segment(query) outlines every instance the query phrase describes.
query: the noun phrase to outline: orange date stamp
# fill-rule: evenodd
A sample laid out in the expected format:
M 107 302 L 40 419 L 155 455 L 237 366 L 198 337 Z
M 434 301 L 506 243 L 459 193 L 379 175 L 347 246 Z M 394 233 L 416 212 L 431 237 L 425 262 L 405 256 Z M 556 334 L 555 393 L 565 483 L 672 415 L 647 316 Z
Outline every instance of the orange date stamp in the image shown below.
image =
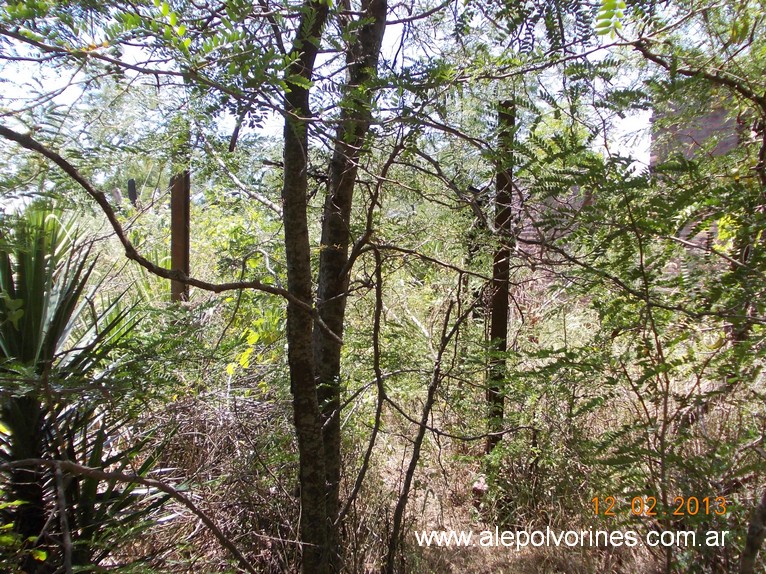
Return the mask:
M 672 504 L 668 503 L 668 508 L 662 508 L 662 503 L 652 496 L 635 496 L 629 502 L 629 514 L 636 516 L 643 516 L 654 517 L 659 515 L 679 517 L 703 515 L 714 516 L 721 516 L 726 515 L 728 502 L 724 496 L 708 496 L 703 498 L 692 496 L 684 497 L 679 495 L 673 499 Z M 628 500 L 621 501 L 612 496 L 600 497 L 596 496 L 591 501 L 595 515 L 604 516 L 617 516 L 618 512 L 628 511 Z

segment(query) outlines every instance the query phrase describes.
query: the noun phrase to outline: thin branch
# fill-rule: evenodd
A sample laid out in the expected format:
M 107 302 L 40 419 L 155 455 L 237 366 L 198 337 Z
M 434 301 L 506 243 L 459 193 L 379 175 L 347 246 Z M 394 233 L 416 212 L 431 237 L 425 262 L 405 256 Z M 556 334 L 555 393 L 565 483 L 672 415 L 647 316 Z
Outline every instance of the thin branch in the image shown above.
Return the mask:
M 763 273 L 750 267 L 746 264 L 731 257 L 713 247 L 701 245 L 695 243 L 676 236 L 657 236 L 661 239 L 665 239 L 676 242 L 687 247 L 700 250 L 720 257 L 735 267 L 740 267 L 750 272 L 759 274 L 763 276 Z
M 425 428 L 435 436 L 443 437 L 463 442 L 472 442 L 484 440 L 490 437 L 503 437 L 504 435 L 524 430 L 528 430 L 533 431 L 538 430 L 536 427 L 523 425 L 505 428 L 497 431 L 489 432 L 485 432 L 473 435 L 462 435 L 451 433 L 430 425 L 426 424 Z M 411 416 L 400 406 L 389 397 L 385 395 L 385 401 L 406 420 L 412 424 L 419 425 L 422 423 Z
M 633 43 L 633 47 L 647 59 L 655 63 L 666 70 L 688 77 L 696 77 L 703 78 L 716 84 L 728 87 L 759 106 L 762 114 L 766 114 L 766 95 L 760 95 L 749 87 L 745 85 L 743 81 L 723 71 L 718 71 L 712 72 L 701 69 L 676 66 L 659 55 L 650 50 L 647 42 L 642 40 Z
M 203 135 L 203 140 L 206 148 L 218 164 L 224 171 L 225 174 L 237 188 L 251 198 L 254 199 L 281 217 L 282 213 L 282 208 L 263 195 L 249 189 L 247 185 L 240 180 L 228 167 L 221 156 L 217 152 L 210 143 Z
M 424 19 L 442 10 L 451 4 L 453 0 L 445 0 L 444 2 L 424 12 L 404 18 L 385 21 L 387 25 L 394 25 L 408 23 Z
M 382 258 L 379 250 L 375 249 L 375 306 L 373 318 L 373 329 L 372 333 L 373 345 L 373 366 L 377 391 L 375 415 L 373 426 L 365 454 L 351 493 L 342 509 L 339 513 L 337 521 L 341 523 L 348 512 L 360 491 L 370 464 L 372 454 L 380 428 L 381 419 L 386 395 L 383 373 L 380 364 L 381 353 L 380 344 L 381 319 L 383 308 L 383 295 Z
M 282 35 L 275 16 L 280 14 L 277 12 L 272 12 L 268 10 L 268 6 L 265 0 L 259 0 L 259 5 L 263 8 L 264 12 L 258 14 L 266 17 L 272 29 L 275 41 L 280 52 L 284 57 L 287 53 L 283 40 Z
M 709 311 L 705 310 L 695 311 L 681 305 L 666 304 L 658 300 L 651 299 L 647 300 L 646 295 L 640 290 L 633 288 L 622 279 L 568 252 L 564 249 L 545 239 L 535 240 L 520 236 L 515 239 L 521 244 L 543 247 L 559 255 L 568 262 L 612 283 L 620 289 L 637 299 L 657 308 L 682 313 L 692 318 L 713 317 L 735 319 L 745 317 L 741 314 L 729 313 L 723 311 Z M 766 318 L 746 316 L 748 320 L 758 324 L 766 324 Z
M 80 49 L 70 49 L 43 43 L 25 36 L 19 33 L 0 26 L 0 34 L 32 46 L 46 53 L 54 54 L 64 57 L 71 57 L 90 58 L 108 63 L 116 67 L 137 72 L 143 74 L 157 77 L 162 76 L 168 76 L 186 79 L 191 78 L 209 87 L 214 88 L 236 99 L 241 99 L 246 96 L 239 91 L 235 90 L 202 75 L 195 69 L 190 69 L 186 71 L 180 71 L 156 68 L 150 68 L 137 64 L 131 64 L 108 56 L 96 50 Z
M 375 248 L 382 250 L 392 251 L 412 255 L 421 259 L 453 271 L 460 274 L 464 274 L 478 278 L 487 281 L 491 281 L 491 278 L 480 273 L 471 271 L 424 254 L 412 249 L 401 247 L 391 244 L 375 244 Z M 365 251 L 371 249 L 370 245 L 368 247 L 362 250 Z

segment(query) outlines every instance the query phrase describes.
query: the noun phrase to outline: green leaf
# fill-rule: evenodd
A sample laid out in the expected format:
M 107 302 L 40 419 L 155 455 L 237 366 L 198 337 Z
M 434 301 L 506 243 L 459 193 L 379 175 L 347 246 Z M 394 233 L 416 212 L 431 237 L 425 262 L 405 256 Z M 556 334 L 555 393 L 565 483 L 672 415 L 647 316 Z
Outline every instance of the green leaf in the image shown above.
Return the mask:
M 313 82 L 306 78 L 302 76 L 296 74 L 285 77 L 285 82 L 305 89 L 309 89 L 313 86 Z

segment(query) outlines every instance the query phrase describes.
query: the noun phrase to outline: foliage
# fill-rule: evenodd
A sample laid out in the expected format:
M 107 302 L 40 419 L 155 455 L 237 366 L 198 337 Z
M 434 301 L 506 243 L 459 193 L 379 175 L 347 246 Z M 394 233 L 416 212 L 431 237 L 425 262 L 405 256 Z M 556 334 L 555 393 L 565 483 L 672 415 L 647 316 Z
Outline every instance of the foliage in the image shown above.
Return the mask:
M 81 212 L 99 204 L 129 257 L 144 267 L 119 266 L 89 292 L 83 283 L 98 271 L 77 242 L 62 237 L 60 266 L 31 252 L 8 265 L 41 265 L 35 298 L 16 294 L 21 273 L 5 271 L 2 325 L 7 379 L 5 454 L 56 458 L 65 450 L 43 436 L 68 436 L 69 457 L 94 466 L 127 465 L 143 444 L 106 455 L 110 435 L 128 424 L 118 416 L 144 405 L 130 389 L 130 377 L 170 382 L 151 395 L 149 417 L 183 429 L 162 460 L 201 481 L 212 510 L 232 507 L 238 519 L 223 519 L 235 539 L 253 523 L 254 538 L 240 544 L 262 568 L 330 569 L 283 540 L 316 535 L 306 552 L 327 544 L 326 554 L 345 553 L 331 568 L 405 570 L 428 554 L 397 538 L 402 527 L 467 527 L 477 521 L 509 527 L 730 530 L 734 538 L 728 546 L 636 551 L 626 564 L 670 572 L 731 572 L 743 552 L 750 510 L 763 483 L 764 219 L 766 87 L 763 82 L 762 2 L 600 1 L 414 3 L 406 6 L 372 2 L 155 2 L 12 2 L 0 8 L 4 75 L 27 63 L 40 74 L 20 81 L 32 96 L 2 95 L 5 162 L 0 192 L 26 195 L 64 193 Z M 162 188 L 179 167 L 193 171 L 193 295 L 188 305 L 161 309 L 167 293 L 167 209 Z M 494 254 L 510 251 L 509 352 L 500 354 L 487 339 Z M 475 446 L 485 437 L 488 364 L 505 363 L 503 439 L 487 457 Z M 658 516 L 593 516 L 591 499 L 613 495 L 625 499 L 655 497 L 665 513 Z M 127 325 L 132 311 L 94 298 L 130 286 L 156 304 L 140 333 Z M 651 165 L 641 165 L 619 134 L 652 109 Z M 676 497 L 724 496 L 732 503 L 726 515 L 666 513 Z M 496 224 L 498 172 L 513 171 L 512 232 L 501 234 Z M 22 537 L 11 540 L 28 563 L 60 560 L 62 545 Z M 28 505 L 10 474 L 4 489 L 9 530 L 17 529 Z M 55 476 L 48 472 L 40 498 L 64 528 L 52 500 Z M 490 492 L 475 501 L 467 491 L 477 472 L 485 473 Z M 616 571 L 611 550 L 594 549 L 588 562 Z M 390 22 L 383 47 L 366 54 L 381 19 Z M 499 101 L 514 109 L 514 128 L 503 130 L 497 117 Z M 138 203 L 117 199 L 129 177 L 139 183 Z M 78 191 L 70 168 L 111 197 Z M 59 232 L 50 222 L 35 240 L 50 250 Z M 295 438 L 286 434 L 283 414 L 292 399 Z M 192 534 L 197 530 L 175 517 L 162 527 Z M 705 130 L 717 117 L 724 125 L 717 134 Z M 297 471 L 300 503 L 290 499 Z M 339 482 L 326 467 L 342 462 Z M 100 404 L 106 384 L 111 408 Z M 169 555 L 188 558 L 179 544 Z M 81 520 L 107 520 L 93 511 Z M 257 534 L 279 538 L 270 547 Z
M 51 572 L 65 564 L 81 567 L 101 563 L 116 545 L 135 535 L 145 513 L 158 503 L 131 485 L 66 474 L 46 462 L 69 461 L 98 469 L 133 470 L 141 477 L 154 465 L 151 456 L 138 463 L 133 459 L 143 451 L 149 437 L 121 438 L 130 432 L 130 421 L 108 403 L 124 400 L 131 388 L 121 376 L 126 358 L 120 347 L 135 324 L 133 308 L 121 306 L 118 298 L 101 306 L 94 294 L 100 283 L 87 287 L 95 265 L 88 244 L 79 242 L 75 226 L 61 222 L 62 213 L 34 204 L 4 224 L 0 254 L 0 278 L 3 298 L 0 338 L 2 381 L 2 406 L 1 411 L 4 508 L 3 521 L 6 536 L 5 568 L 30 572 Z

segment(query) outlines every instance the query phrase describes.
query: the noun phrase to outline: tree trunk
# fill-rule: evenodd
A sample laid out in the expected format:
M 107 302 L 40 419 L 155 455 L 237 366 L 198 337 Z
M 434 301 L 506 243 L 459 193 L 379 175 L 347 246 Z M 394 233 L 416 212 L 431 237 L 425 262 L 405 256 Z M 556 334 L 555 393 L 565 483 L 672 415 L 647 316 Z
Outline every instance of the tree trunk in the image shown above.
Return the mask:
M 515 104 L 511 101 L 502 101 L 499 106 L 498 118 L 499 126 L 498 148 L 499 156 L 497 163 L 495 211 L 495 229 L 499 242 L 494 258 L 492 288 L 490 327 L 490 347 L 492 354 L 488 365 L 487 382 L 488 432 L 485 452 L 490 453 L 500 439 L 503 426 L 504 410 L 504 385 L 506 373 L 506 358 L 508 331 L 510 263 L 512 232 L 511 226 L 512 222 L 512 143 L 515 124 Z
M 186 169 L 174 175 L 171 179 L 171 270 L 179 271 L 188 277 L 190 273 L 190 171 Z M 171 281 L 171 300 L 175 302 L 188 301 L 189 297 L 189 285 L 178 281 Z
M 322 428 L 314 375 L 315 371 L 312 350 L 312 329 L 313 317 L 309 311 L 290 301 L 287 308 L 288 361 L 299 456 L 299 473 L 301 506 L 300 525 L 300 539 L 304 543 L 302 570 L 307 574 L 324 574 L 330 572 L 329 559 L 330 552 L 327 533 L 330 526 L 327 515 L 325 495 L 325 459 L 317 454 L 323 452 Z M 312 279 L 307 218 L 307 192 L 309 89 L 291 83 L 285 97 L 284 160 L 284 177 L 282 193 L 288 291 L 301 301 L 310 305 L 312 301 Z M 292 50 L 299 55 L 286 70 L 286 78 L 295 75 L 311 80 L 320 37 L 328 14 L 328 3 L 319 0 L 306 3 Z
M 363 0 L 361 18 L 368 21 L 360 29 L 347 54 L 349 71 L 329 174 L 326 199 L 324 203 L 317 299 L 319 315 L 333 333 L 342 338 L 349 280 L 348 259 L 351 211 L 359 159 L 370 124 L 370 110 L 374 90 L 367 84 L 375 76 L 385 27 L 387 0 Z M 327 518 L 335 523 L 339 512 L 339 488 L 341 469 L 340 395 L 340 365 L 341 345 L 316 324 L 313 331 L 314 355 L 318 385 L 318 397 L 323 416 L 325 466 L 327 487 Z M 337 526 L 330 529 L 330 545 L 338 548 Z M 333 557 L 336 570 L 341 566 L 337 553 Z

